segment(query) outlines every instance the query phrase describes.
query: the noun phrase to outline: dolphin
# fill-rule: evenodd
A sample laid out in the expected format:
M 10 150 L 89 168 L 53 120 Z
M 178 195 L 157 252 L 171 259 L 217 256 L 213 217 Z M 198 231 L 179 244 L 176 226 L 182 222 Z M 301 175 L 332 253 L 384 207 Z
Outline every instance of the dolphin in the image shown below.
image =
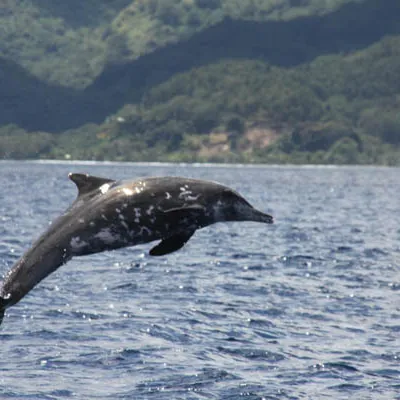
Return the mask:
M 183 247 L 196 230 L 218 222 L 231 221 L 252 221 L 272 224 L 273 217 L 256 209 L 238 193 L 226 186 L 215 182 L 179 177 L 150 177 L 133 180 L 121 181 L 77 173 L 70 173 L 69 177 L 77 186 L 78 196 L 69 208 L 57 219 L 50 226 L 22 256 L 5 276 L 0 292 L 0 324 L 4 316 L 5 310 L 18 302 L 41 281 L 73 257 L 86 255 L 160 240 L 148 253 L 152 256 L 162 256 L 173 252 Z

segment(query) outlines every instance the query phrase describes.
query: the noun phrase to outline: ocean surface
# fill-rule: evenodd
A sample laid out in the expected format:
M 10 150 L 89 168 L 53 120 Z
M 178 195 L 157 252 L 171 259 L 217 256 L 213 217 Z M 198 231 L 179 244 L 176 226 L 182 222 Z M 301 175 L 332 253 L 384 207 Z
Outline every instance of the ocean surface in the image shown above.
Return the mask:
M 82 172 L 113 178 L 131 178 L 154 175 L 179 175 L 219 181 L 236 189 L 256 207 L 275 216 L 275 225 L 251 223 L 221 223 L 197 231 L 183 249 L 165 257 L 153 258 L 148 255 L 151 244 L 73 259 L 47 278 L 17 305 L 9 309 L 0 330 L 0 399 L 307 399 L 400 399 L 400 169 L 364 167 L 273 167 L 158 165 L 133 164 L 0 162 L 0 274 L 4 274 L 56 216 L 76 198 L 76 187 L 67 178 L 67 172 Z

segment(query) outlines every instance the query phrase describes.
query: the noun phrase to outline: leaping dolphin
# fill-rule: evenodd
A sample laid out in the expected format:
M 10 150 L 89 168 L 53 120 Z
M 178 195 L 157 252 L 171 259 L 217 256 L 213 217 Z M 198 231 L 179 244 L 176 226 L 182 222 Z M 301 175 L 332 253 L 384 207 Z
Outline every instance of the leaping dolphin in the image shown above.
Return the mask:
M 162 239 L 159 243 L 151 249 L 149 254 L 153 256 L 162 256 L 180 249 L 189 240 L 196 230 L 215 223 L 225 221 L 253 221 L 273 224 L 273 217 L 254 208 L 239 194 L 230 188 L 215 182 L 177 177 L 156 177 L 144 178 L 131 181 L 120 181 L 83 174 L 72 173 L 68 176 L 78 187 L 78 196 L 68 210 L 51 224 L 48 230 L 27 250 L 6 275 L 0 291 L 0 324 L 3 318 L 5 310 L 18 302 L 43 279 L 74 257 L 146 243 Z

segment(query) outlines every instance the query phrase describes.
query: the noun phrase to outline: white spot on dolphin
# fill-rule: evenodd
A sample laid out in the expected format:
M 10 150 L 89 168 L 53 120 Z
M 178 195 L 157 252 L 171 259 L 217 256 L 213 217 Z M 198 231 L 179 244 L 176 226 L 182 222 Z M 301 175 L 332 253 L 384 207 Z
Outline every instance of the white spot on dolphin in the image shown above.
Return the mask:
M 102 219 L 108 221 L 108 218 L 103 214 L 101 214 Z
M 189 201 L 194 201 L 198 200 L 198 198 L 202 195 L 200 194 L 199 194 L 195 196 L 189 195 L 186 196 L 186 200 Z
M 146 212 L 147 215 L 151 215 L 154 209 L 154 206 L 152 205 L 150 205 Z
M 104 243 L 107 244 L 112 244 L 118 240 L 119 238 L 119 236 L 115 234 L 108 228 L 105 228 L 101 230 L 95 235 L 94 234 L 94 238 L 98 239 Z
M 122 211 L 118 208 L 116 208 L 115 210 L 119 215 L 121 212 Z
M 120 220 L 125 220 L 125 216 L 123 214 L 119 214 L 119 216 L 118 216 Z
M 77 221 L 82 224 L 86 222 L 85 221 L 83 218 L 81 218 Z
M 192 193 L 193 192 L 184 188 L 180 188 L 181 190 L 181 192 L 178 197 L 180 198 L 184 198 L 186 201 L 189 197 L 193 198 Z
M 87 246 L 88 244 L 87 242 L 80 240 L 82 239 L 78 236 L 71 238 L 70 245 L 73 252 L 78 251 Z
M 172 196 L 169 192 L 164 193 L 166 194 L 166 198 L 167 200 L 173 197 Z
M 123 227 L 127 230 L 129 230 L 129 227 L 127 223 L 123 220 L 120 222 Z
M 133 190 L 130 189 L 126 187 L 125 187 L 121 190 L 123 191 L 125 195 L 129 196 L 134 194 Z
M 102 187 L 101 185 L 99 189 L 102 194 L 104 194 L 109 190 L 110 186 L 110 184 L 108 183 L 103 184 Z
M 140 221 L 141 213 L 141 209 L 139 208 L 134 208 L 135 217 L 134 221 L 135 223 L 139 223 Z

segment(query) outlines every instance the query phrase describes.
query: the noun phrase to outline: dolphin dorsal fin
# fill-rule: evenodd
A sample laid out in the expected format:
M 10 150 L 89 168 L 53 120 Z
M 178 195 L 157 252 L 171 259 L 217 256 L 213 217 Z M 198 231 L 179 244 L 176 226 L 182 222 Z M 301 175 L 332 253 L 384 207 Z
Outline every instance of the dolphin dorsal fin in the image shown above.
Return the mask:
M 68 178 L 75 183 L 78 189 L 78 197 L 79 197 L 100 188 L 103 184 L 115 182 L 115 181 L 111 179 L 92 176 L 88 174 L 74 173 L 69 173 Z

